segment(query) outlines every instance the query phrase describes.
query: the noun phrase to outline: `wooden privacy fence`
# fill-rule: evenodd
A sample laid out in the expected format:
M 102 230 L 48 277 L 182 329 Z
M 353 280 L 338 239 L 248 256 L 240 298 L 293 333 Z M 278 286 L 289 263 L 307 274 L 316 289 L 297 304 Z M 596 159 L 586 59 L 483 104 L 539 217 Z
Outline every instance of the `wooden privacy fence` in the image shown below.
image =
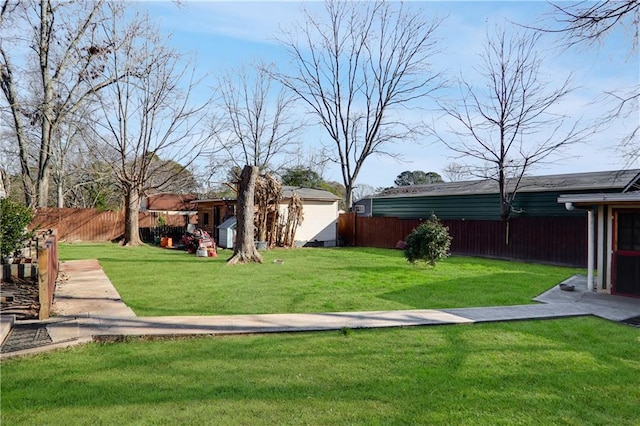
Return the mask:
M 45 320 L 49 318 L 53 301 L 54 291 L 59 269 L 58 246 L 58 241 L 55 231 L 44 233 L 44 240 L 38 242 L 38 272 L 37 277 L 38 281 L 39 301 L 40 306 L 39 313 L 39 320 Z
M 56 208 L 38 208 L 31 223 L 31 229 L 55 229 L 59 241 L 112 241 L 121 237 L 124 233 L 124 212 L 118 211 L 100 211 L 96 209 Z M 143 212 L 139 214 L 139 225 L 141 229 L 155 228 L 158 215 L 154 213 Z M 174 227 L 185 227 L 185 218 L 181 215 L 163 215 L 167 226 Z
M 454 220 L 442 220 L 443 224 L 448 227 L 452 238 L 451 253 L 458 254 L 506 259 L 542 262 L 581 267 L 587 267 L 587 217 L 533 217 L 531 218 L 515 218 L 508 221 Z M 339 215 L 338 226 L 339 237 L 343 245 L 366 247 L 394 248 L 397 242 L 406 238 L 422 221 L 417 219 L 401 219 L 394 217 L 360 217 L 351 212 Z

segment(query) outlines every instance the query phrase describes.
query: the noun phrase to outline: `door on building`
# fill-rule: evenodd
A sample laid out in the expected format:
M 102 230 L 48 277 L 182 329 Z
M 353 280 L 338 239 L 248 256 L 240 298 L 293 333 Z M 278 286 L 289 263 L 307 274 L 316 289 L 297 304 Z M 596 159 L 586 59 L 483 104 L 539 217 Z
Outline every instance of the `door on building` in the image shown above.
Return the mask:
M 614 224 L 615 222 L 613 261 L 613 279 L 612 291 L 616 294 L 640 297 L 640 211 L 634 210 L 619 210 L 614 212 Z

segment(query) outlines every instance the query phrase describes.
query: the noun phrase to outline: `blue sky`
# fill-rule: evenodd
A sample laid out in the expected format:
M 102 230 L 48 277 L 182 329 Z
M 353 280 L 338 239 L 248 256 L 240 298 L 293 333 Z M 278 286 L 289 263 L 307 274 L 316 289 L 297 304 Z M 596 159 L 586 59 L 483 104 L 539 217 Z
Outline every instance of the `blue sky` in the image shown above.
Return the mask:
M 182 1 L 178 2 L 164 1 L 138 3 L 154 18 L 158 19 L 162 31 L 172 33 L 174 45 L 183 51 L 195 53 L 201 72 L 210 74 L 211 87 L 215 85 L 215 76 L 226 69 L 231 69 L 257 61 L 272 63 L 283 69 L 287 70 L 287 58 L 283 49 L 276 41 L 280 28 L 287 28 L 302 16 L 300 9 L 303 3 L 292 1 L 250 1 Z M 602 103 L 602 92 L 639 85 L 640 62 L 637 52 L 631 52 L 632 39 L 630 34 L 619 30 L 598 46 L 579 46 L 568 48 L 557 35 L 545 35 L 539 44 L 546 54 L 545 69 L 551 78 L 563 79 L 570 71 L 574 73 L 574 82 L 578 89 L 558 109 L 586 122 L 601 116 L 608 106 Z M 412 1 L 410 6 L 430 15 L 446 17 L 437 34 L 441 38 L 442 52 L 437 61 L 438 68 L 452 78 L 463 73 L 467 78 L 482 49 L 487 28 L 508 20 L 527 25 L 534 25 L 552 9 L 545 1 L 458 2 Z M 530 174 L 548 174 L 611 170 L 625 167 L 625 162 L 616 151 L 617 142 L 640 118 L 637 114 L 625 120 L 619 120 L 587 143 L 576 146 L 565 154 L 566 158 L 550 165 L 532 170 Z M 425 138 L 418 144 L 395 145 L 393 151 L 402 155 L 407 161 L 403 163 L 384 157 L 369 158 L 357 182 L 377 187 L 391 186 L 396 176 L 405 170 L 419 170 L 441 172 L 450 161 L 465 162 L 452 157 L 453 153 Z M 307 148 L 329 140 L 317 129 L 312 128 L 303 136 Z M 342 181 L 336 167 L 328 167 L 324 172 L 326 179 Z M 432 104 L 425 101 L 423 113 L 425 119 L 431 114 L 436 117 Z M 321 8 L 322 4 L 316 1 L 304 3 L 312 10 Z

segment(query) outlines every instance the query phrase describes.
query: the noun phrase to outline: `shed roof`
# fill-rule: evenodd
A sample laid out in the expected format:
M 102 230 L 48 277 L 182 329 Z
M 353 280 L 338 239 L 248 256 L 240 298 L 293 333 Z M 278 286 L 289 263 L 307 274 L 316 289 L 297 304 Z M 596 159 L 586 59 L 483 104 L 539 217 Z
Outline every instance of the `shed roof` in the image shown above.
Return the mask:
M 319 189 L 291 186 L 282 186 L 282 194 L 283 198 L 291 198 L 294 192 L 303 200 L 316 201 L 336 201 L 341 199 L 334 194 L 328 191 Z
M 608 190 L 631 191 L 640 189 L 640 169 L 582 173 L 561 174 L 542 176 L 526 176 L 522 178 L 519 190 L 521 192 L 577 191 L 603 191 Z M 489 179 L 468 181 L 440 183 L 421 185 L 415 185 L 391 188 L 372 198 L 384 198 L 422 196 L 465 195 L 482 194 L 489 194 L 498 193 L 499 188 L 495 180 Z M 509 185 L 513 187 L 515 183 L 512 179 Z

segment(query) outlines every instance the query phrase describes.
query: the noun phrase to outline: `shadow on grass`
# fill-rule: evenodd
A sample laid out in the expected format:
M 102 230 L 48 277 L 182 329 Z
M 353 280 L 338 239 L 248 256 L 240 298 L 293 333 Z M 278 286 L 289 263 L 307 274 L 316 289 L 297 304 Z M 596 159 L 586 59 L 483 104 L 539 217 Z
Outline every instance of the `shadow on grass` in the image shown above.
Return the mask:
M 287 423 L 336 424 L 353 423 L 436 424 L 441 423 L 472 424 L 519 423 L 542 424 L 634 424 L 637 417 L 636 334 L 612 323 L 591 319 L 576 319 L 413 329 L 353 331 L 348 338 L 334 332 L 256 337 L 247 336 L 218 339 L 196 339 L 154 342 L 134 341 L 119 345 L 93 345 L 43 358 L 3 364 L 3 418 L 8 422 L 41 423 L 52 410 L 74 408 L 85 424 L 102 413 L 117 415 L 113 423 L 133 415 L 141 423 L 188 423 L 189 417 L 180 417 L 183 405 L 195 419 L 200 411 L 222 423 Z M 263 422 L 266 410 L 272 417 Z M 599 391 L 603 398 L 592 398 Z M 34 376 L 47 379 L 35 382 Z M 70 423 L 81 423 L 77 417 Z M 293 414 L 303 417 L 284 417 Z
M 439 309 L 471 307 L 498 306 L 533 303 L 533 298 L 553 285 L 537 284 L 532 284 L 530 274 L 508 273 L 495 273 L 486 275 L 473 277 L 466 277 L 453 280 L 447 279 L 438 279 L 397 290 L 384 293 L 377 296 L 382 299 L 401 303 L 416 309 L 435 308 Z

